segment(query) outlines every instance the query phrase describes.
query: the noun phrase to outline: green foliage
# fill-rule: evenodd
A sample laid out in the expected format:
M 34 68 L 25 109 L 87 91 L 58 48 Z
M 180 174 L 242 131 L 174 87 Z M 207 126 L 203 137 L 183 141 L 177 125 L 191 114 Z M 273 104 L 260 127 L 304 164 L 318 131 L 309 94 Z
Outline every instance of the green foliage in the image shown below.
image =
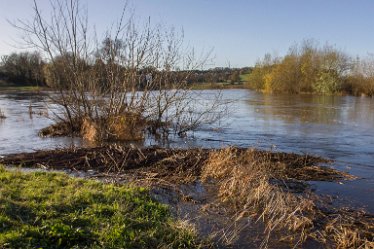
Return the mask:
M 319 76 L 312 86 L 313 86 L 313 88 L 316 93 L 325 94 L 331 94 L 339 92 L 340 89 L 339 84 L 339 77 L 331 73 L 327 72 L 321 72 L 319 75 Z
M 243 73 L 241 74 L 240 75 L 240 81 L 243 82 L 247 82 L 248 81 L 248 77 L 252 74 L 250 73 Z
M 277 58 L 272 58 L 270 54 L 266 54 L 263 60 L 256 63 L 256 64 L 251 73 L 247 76 L 247 80 L 246 84 L 249 88 L 257 90 L 265 90 L 268 86 L 265 84 L 269 84 L 269 75 L 272 71 L 274 67 L 274 66 L 277 62 Z
M 279 92 L 296 93 L 300 91 L 300 73 L 298 69 L 298 57 L 290 55 L 284 58 L 282 62 L 276 65 L 268 75 L 266 78 L 266 82 L 265 89 L 268 92 Z M 287 82 L 287 84 L 284 83 Z
M 331 94 L 338 93 L 341 89 L 341 85 L 350 69 L 350 64 L 348 56 L 334 48 L 330 46 L 325 46 L 320 48 L 312 41 L 306 41 L 302 42 L 301 46 L 296 45 L 290 48 L 289 53 L 281 59 L 271 59 L 271 56 L 266 55 L 263 60 L 258 63 L 250 76 L 248 83 L 249 87 L 266 92 L 302 93 L 309 92 L 324 94 Z
M 260 66 L 256 65 L 254 69 L 251 74 L 247 76 L 247 79 L 246 86 L 252 89 L 258 90 L 262 90 L 264 87 L 264 77 L 266 74 L 265 69 Z
M 80 179 L 75 179 L 59 173 L 31 173 L 9 172 L 0 167 L 0 248 L 156 248 L 160 247 L 175 248 L 198 248 L 194 232 L 190 229 L 179 227 L 177 223 L 171 219 L 167 207 L 152 200 L 146 189 L 140 188 L 121 186 Z

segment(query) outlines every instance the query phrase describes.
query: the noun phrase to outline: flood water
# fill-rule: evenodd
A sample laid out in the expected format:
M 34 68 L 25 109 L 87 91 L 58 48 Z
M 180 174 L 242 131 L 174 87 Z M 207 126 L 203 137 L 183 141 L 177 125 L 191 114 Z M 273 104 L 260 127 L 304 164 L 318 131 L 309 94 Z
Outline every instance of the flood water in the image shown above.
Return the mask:
M 223 95 L 226 100 L 231 100 L 228 118 L 213 126 L 206 126 L 194 132 L 188 139 L 174 139 L 169 145 L 173 147 L 187 147 L 192 146 L 220 148 L 229 145 L 245 147 L 253 146 L 270 150 L 312 154 L 329 158 L 336 161 L 330 166 L 360 177 L 356 180 L 333 183 L 315 182 L 311 183 L 316 192 L 331 195 L 336 205 L 350 206 L 356 208 L 362 208 L 374 214 L 374 99 L 365 97 L 299 95 L 295 96 L 285 95 L 267 95 L 247 90 L 224 90 Z M 8 118 L 0 121 L 0 155 L 19 152 L 28 152 L 41 149 L 50 149 L 58 147 L 77 146 L 85 146 L 90 145 L 79 139 L 65 138 L 40 138 L 37 134 L 39 130 L 54 122 L 45 115 L 54 108 L 51 104 L 46 109 L 47 96 L 42 94 L 6 92 L 0 94 L 0 107 Z M 216 94 L 216 90 L 208 90 L 203 92 L 204 98 L 208 100 Z M 34 113 L 30 117 L 29 110 L 30 104 Z M 147 144 L 153 143 L 150 139 Z

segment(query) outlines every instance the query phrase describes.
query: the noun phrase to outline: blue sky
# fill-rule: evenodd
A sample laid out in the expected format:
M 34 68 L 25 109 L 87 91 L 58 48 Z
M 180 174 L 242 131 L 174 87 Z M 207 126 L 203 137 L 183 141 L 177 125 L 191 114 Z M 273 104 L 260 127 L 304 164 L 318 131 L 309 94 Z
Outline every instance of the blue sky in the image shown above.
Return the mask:
M 354 56 L 364 56 L 368 53 L 374 52 L 374 0 L 236 0 L 129 0 L 130 6 L 134 7 L 136 18 L 145 20 L 149 15 L 153 23 L 162 23 L 184 30 L 185 42 L 200 50 L 206 50 L 213 49 L 214 66 L 224 66 L 239 67 L 252 65 L 267 52 L 284 55 L 290 46 L 305 39 L 315 39 L 321 44 L 328 43 Z M 12 20 L 30 17 L 32 0 L 0 0 L 0 55 L 6 54 L 16 49 L 12 45 L 17 38 L 17 32 L 7 23 L 6 19 Z M 122 0 L 82 0 L 88 7 L 90 21 L 100 29 L 109 26 L 121 12 Z M 38 0 L 42 9 L 47 12 L 48 0 Z

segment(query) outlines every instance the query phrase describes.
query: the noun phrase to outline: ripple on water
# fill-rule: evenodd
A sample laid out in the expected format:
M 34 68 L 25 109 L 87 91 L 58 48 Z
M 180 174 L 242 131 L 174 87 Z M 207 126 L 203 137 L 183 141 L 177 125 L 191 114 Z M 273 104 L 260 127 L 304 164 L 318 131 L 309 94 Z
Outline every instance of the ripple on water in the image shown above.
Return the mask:
M 230 117 L 220 123 L 219 130 L 214 126 L 204 126 L 204 129 L 198 130 L 193 134 L 195 138 L 175 139 L 168 146 L 175 147 L 185 147 L 193 146 L 217 148 L 230 145 L 234 145 L 243 147 L 254 146 L 261 148 L 290 152 L 305 153 L 327 157 L 336 160 L 335 168 L 347 171 L 364 179 L 337 185 L 329 183 L 314 183 L 318 192 L 322 193 L 333 194 L 350 200 L 351 205 L 364 206 L 374 213 L 374 204 L 372 200 L 374 185 L 374 137 L 372 133 L 374 126 L 374 99 L 348 96 L 324 96 L 302 95 L 293 96 L 283 95 L 264 95 L 250 90 L 223 90 L 223 97 L 228 100 L 236 100 L 230 107 Z M 29 152 L 40 149 L 50 149 L 58 147 L 77 146 L 85 146 L 84 141 L 76 138 L 41 138 L 37 136 L 37 131 L 51 124 L 52 120 L 43 116 L 37 115 L 29 116 L 29 109 L 30 104 L 35 112 L 46 111 L 45 103 L 48 103 L 47 93 L 36 94 L 32 93 L 0 93 L 0 108 L 4 111 L 8 118 L 0 122 L 0 155 L 21 152 Z M 204 92 L 200 97 L 208 99 L 216 91 L 210 90 Z M 57 111 L 55 106 L 48 104 L 49 111 Z M 146 145 L 155 144 L 152 140 L 147 140 Z

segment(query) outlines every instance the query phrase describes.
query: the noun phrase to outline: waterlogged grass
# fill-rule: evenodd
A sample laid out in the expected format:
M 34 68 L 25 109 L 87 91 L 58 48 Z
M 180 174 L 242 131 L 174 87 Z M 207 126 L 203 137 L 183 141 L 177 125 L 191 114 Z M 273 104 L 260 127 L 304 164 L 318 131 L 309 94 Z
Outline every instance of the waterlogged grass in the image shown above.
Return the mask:
M 156 202 L 151 199 L 146 189 L 136 187 L 118 186 L 87 180 L 73 178 L 61 173 L 47 173 L 43 172 L 25 173 L 9 171 L 0 166 L 0 248 L 194 248 L 198 247 L 194 230 L 180 222 L 176 222 L 171 219 L 166 206 Z

